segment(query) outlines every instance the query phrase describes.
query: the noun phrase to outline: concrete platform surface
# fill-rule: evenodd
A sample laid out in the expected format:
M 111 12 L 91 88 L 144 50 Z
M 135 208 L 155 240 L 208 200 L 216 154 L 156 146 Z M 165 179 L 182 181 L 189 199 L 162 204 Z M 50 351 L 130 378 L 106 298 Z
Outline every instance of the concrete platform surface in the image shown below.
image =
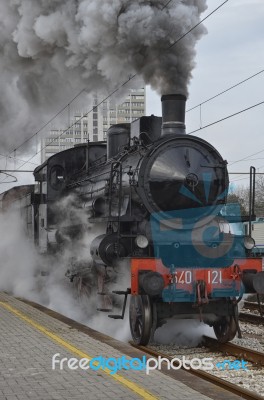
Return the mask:
M 129 360 L 129 355 L 122 353 L 122 346 L 128 346 L 120 343 L 120 351 L 116 340 L 114 347 L 100 340 L 100 335 L 96 338 L 23 302 L 5 293 L 0 292 L 0 400 L 53 400 L 122 399 L 126 400 L 133 399 L 182 399 L 206 400 L 211 398 L 191 388 L 185 384 L 157 370 L 153 371 L 147 376 L 145 370 L 128 370 L 122 369 L 115 374 L 112 366 L 103 370 L 98 368 L 103 359 L 113 358 L 122 360 L 122 356 Z M 93 362 L 94 369 L 83 369 L 78 366 L 77 361 L 72 361 L 69 368 L 66 361 L 62 364 L 63 369 L 60 369 L 59 361 L 63 358 L 69 359 L 74 358 L 79 360 L 83 358 L 92 359 L 96 357 L 101 357 Z M 55 354 L 60 354 L 56 357 L 57 363 L 52 365 L 52 359 Z M 87 368 L 87 364 L 81 365 Z

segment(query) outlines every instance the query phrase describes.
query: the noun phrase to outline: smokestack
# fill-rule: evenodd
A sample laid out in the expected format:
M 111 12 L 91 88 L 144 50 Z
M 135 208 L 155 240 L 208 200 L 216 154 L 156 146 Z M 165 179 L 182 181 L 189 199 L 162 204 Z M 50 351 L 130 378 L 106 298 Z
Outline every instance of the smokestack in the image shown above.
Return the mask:
M 185 112 L 186 96 L 179 94 L 169 94 L 161 96 L 162 108 L 162 131 L 161 135 L 163 136 L 169 134 L 186 134 L 185 127 Z

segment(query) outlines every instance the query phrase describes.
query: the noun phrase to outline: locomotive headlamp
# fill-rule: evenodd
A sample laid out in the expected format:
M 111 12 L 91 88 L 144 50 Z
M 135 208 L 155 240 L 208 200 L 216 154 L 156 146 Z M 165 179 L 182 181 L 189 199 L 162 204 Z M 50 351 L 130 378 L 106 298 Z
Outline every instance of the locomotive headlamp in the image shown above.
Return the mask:
M 244 241 L 244 247 L 248 250 L 250 250 L 254 248 L 255 246 L 255 242 L 253 238 L 249 236 L 245 236 Z
M 135 240 L 136 245 L 140 248 L 143 249 L 147 247 L 149 243 L 149 242 L 146 236 L 142 235 L 138 235 Z
M 142 288 L 146 294 L 150 295 L 151 296 L 155 296 L 160 295 L 162 291 L 164 288 L 164 280 L 161 274 L 156 272 L 149 271 L 149 272 L 143 274 L 143 275 L 139 276 L 139 282 L 140 288 Z

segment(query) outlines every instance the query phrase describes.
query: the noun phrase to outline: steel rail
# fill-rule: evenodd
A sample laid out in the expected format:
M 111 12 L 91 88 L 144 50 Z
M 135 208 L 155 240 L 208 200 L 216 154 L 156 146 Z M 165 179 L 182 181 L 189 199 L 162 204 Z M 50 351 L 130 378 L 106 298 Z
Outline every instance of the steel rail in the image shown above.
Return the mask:
M 256 310 L 259 311 L 259 304 L 256 302 L 246 301 L 245 299 L 243 307 L 244 308 L 252 310 Z M 264 304 L 262 303 L 260 303 L 261 309 L 262 307 L 264 312 Z
M 201 370 L 195 370 L 193 369 L 187 370 L 181 367 L 186 372 L 196 376 L 220 387 L 230 392 L 239 396 L 244 399 L 251 400 L 263 400 L 263 396 L 261 396 L 257 393 L 253 392 L 220 378 L 205 371 Z M 168 355 L 154 350 L 145 346 L 136 345 L 134 342 L 129 342 L 132 346 L 142 351 L 143 352 L 156 358 L 161 357 L 171 360 L 175 358 Z M 174 362 L 174 366 L 178 363 Z
M 207 336 L 203 336 L 203 345 L 211 349 L 230 355 L 249 361 L 260 366 L 264 366 L 264 353 L 241 346 L 230 342 L 224 343 L 220 343 L 215 339 Z
M 243 322 L 247 322 L 252 323 L 257 325 L 262 324 L 264 324 L 264 317 L 260 316 L 261 315 L 257 315 L 241 312 L 239 314 L 239 320 Z

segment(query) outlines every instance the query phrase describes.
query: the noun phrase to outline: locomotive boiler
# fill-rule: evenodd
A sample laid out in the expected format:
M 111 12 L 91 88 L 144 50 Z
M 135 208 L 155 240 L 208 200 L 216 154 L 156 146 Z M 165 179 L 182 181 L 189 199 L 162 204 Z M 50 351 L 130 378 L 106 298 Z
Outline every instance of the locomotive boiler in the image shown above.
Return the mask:
M 98 303 L 97 308 L 115 319 L 124 318 L 128 295 L 130 298 L 129 315 L 131 334 L 136 343 L 147 344 L 158 327 L 165 323 L 168 318 L 198 318 L 213 327 L 219 341 L 224 342 L 232 339 L 239 330 L 237 304 L 244 293 L 263 292 L 263 277 L 261 259 L 249 256 L 254 244 L 251 238 L 231 231 L 232 222 L 237 216 L 233 206 L 231 220 L 227 214 L 226 201 L 229 181 L 226 162 L 211 144 L 200 138 L 185 134 L 185 96 L 178 94 L 162 95 L 162 118 L 153 116 L 140 118 L 130 124 L 113 125 L 108 131 L 107 142 L 86 143 L 58 153 L 51 157 L 34 171 L 37 188 L 34 198 L 35 220 L 35 242 L 42 253 L 48 252 L 57 254 L 69 248 L 72 256 L 68 266 L 67 276 L 90 297 L 96 292 Z M 126 273 L 130 276 L 126 286 L 122 286 L 121 276 Z M 83 253 L 83 247 L 89 252 Z

